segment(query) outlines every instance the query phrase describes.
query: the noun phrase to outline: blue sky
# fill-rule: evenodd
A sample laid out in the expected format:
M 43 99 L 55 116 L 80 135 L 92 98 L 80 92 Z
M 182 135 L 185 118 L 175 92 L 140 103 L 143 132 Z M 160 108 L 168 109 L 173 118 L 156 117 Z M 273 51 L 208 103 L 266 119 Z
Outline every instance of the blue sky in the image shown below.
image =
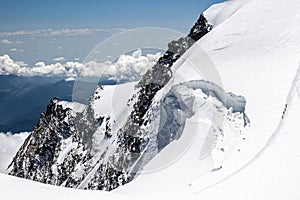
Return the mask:
M 108 0 L 106 1 L 100 0 L 15 0 L 1 0 L 0 15 L 0 31 L 14 31 L 22 29 L 65 28 L 93 27 L 108 28 L 122 27 L 129 28 L 148 26 L 171 28 L 181 31 L 188 29 L 194 22 L 202 11 L 214 3 L 221 2 L 223 0 Z
M 44 62 L 48 64 L 59 62 L 64 63 L 70 61 L 76 61 L 81 62 L 98 43 L 123 30 L 115 28 L 124 28 L 126 29 L 148 27 L 158 27 L 172 29 L 180 32 L 186 35 L 201 13 L 211 5 L 220 2 L 224 0 L 107 0 L 109 1 L 98 0 L 0 0 L 0 56 L 7 55 L 17 63 L 25 63 L 28 67 L 32 67 L 38 62 Z

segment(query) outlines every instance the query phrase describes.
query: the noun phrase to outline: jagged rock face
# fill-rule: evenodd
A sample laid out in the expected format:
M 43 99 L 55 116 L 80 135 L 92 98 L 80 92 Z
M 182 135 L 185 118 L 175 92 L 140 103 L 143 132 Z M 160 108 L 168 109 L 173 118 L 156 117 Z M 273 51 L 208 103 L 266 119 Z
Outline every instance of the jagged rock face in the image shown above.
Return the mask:
M 134 106 L 134 110 L 130 118 L 135 120 L 134 124 L 138 123 L 140 126 L 143 122 L 143 117 L 153 98 L 158 91 L 168 83 L 172 76 L 171 68 L 178 58 L 182 55 L 198 40 L 210 31 L 212 27 L 207 21 L 202 13 L 199 18 L 195 24 L 192 28 L 187 36 L 176 41 L 173 41 L 168 44 L 168 49 L 166 52 L 151 69 L 146 72 L 143 76 L 141 80 L 138 84 L 139 91 L 137 95 L 138 100 Z
M 72 172 L 75 165 L 80 159 L 77 154 L 71 155 L 71 158 L 62 163 L 58 163 L 59 155 L 63 149 L 61 148 L 68 139 L 71 142 L 75 143 L 79 146 L 81 145 L 79 137 L 75 128 L 75 121 L 76 113 L 69 108 L 65 109 L 60 105 L 58 103 L 59 99 L 52 99 L 46 110 L 42 115 L 32 134 L 27 138 L 15 157 L 14 158 L 11 164 L 12 169 L 10 174 L 21 177 L 51 184 L 60 185 L 64 179 L 66 177 Z
M 139 128 L 145 122 L 144 117 L 152 102 L 152 100 L 156 93 L 168 83 L 172 76 L 171 68 L 178 58 L 182 55 L 198 40 L 210 31 L 212 27 L 207 21 L 203 15 L 201 14 L 199 18 L 187 36 L 176 41 L 173 41 L 168 44 L 168 49 L 166 52 L 150 70 L 148 70 L 137 85 L 138 91 L 135 95 L 135 99 L 138 99 L 133 105 L 133 109 L 124 127 L 118 132 L 119 136 L 118 144 L 124 150 L 125 148 L 128 154 L 133 153 L 138 154 L 143 150 L 147 143 L 144 138 L 139 136 Z
M 227 95 L 224 91 L 217 89 L 212 92 L 206 92 L 202 82 L 193 83 L 191 82 L 184 85 L 174 86 L 159 100 L 153 100 L 158 91 L 164 88 L 172 77 L 171 67 L 181 55 L 197 41 L 211 30 L 212 26 L 207 23 L 205 18 L 202 14 L 187 36 L 171 42 L 167 51 L 150 70 L 148 70 L 136 86 L 134 94 L 128 101 L 127 105 L 130 111 L 123 125 L 118 127 L 112 113 L 95 112 L 95 107 L 101 105 L 103 87 L 99 86 L 95 89 L 93 96 L 90 98 L 89 105 L 79 112 L 76 112 L 70 108 L 66 108 L 58 99 L 53 99 L 50 103 L 33 132 L 26 140 L 11 163 L 10 174 L 21 177 L 46 183 L 65 186 L 74 188 L 89 189 L 112 190 L 132 180 L 143 166 L 161 150 L 172 141 L 180 137 L 185 124 L 185 120 L 194 114 L 191 107 L 197 98 L 194 93 L 195 88 L 201 89 L 205 97 L 212 96 L 220 101 L 224 108 L 218 115 L 223 115 L 229 108 L 232 102 L 236 101 L 241 102 L 232 112 L 245 118 L 244 110 L 245 104 L 244 98 L 230 94 L 232 101 L 228 102 L 222 101 L 222 94 Z
M 126 172 L 126 179 L 130 180 L 134 177 L 136 172 L 132 170 L 132 166 L 136 165 L 136 161 L 140 158 L 142 152 L 149 143 L 149 139 L 142 134 L 140 127 L 144 125 L 145 121 L 145 115 L 152 103 L 152 100 L 156 93 L 168 83 L 172 76 L 171 68 L 178 58 L 183 54 L 198 40 L 206 34 L 212 29 L 212 26 L 208 24 L 204 16 L 201 14 L 198 20 L 187 36 L 176 41 L 173 41 L 168 44 L 168 49 L 166 52 L 151 69 L 146 72 L 141 79 L 137 86 L 137 91 L 132 99 L 136 99 L 132 106 L 132 111 L 125 124 L 117 133 L 117 142 L 118 146 L 116 149 L 114 156 L 111 157 L 108 163 L 104 163 L 97 172 L 101 175 L 97 177 L 91 182 L 100 182 L 104 170 L 110 174 L 115 174 L 116 179 L 121 178 L 116 174 L 120 174 L 120 169 L 123 177 L 124 172 Z M 103 189 L 102 185 L 92 184 L 86 186 L 90 189 Z M 112 185 L 115 181 L 109 182 L 108 185 Z M 114 167 L 110 167 L 112 162 Z M 107 185 L 103 187 L 107 190 Z M 113 187 L 108 189 L 115 189 Z

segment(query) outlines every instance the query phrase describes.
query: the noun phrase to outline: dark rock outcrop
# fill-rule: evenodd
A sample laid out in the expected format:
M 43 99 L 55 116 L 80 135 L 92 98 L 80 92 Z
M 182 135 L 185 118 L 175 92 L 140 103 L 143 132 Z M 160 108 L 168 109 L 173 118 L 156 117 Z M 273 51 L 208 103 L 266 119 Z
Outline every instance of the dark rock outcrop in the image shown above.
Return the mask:
M 172 76 L 171 66 L 198 40 L 208 33 L 212 28 L 203 15 L 200 15 L 199 19 L 192 28 L 187 36 L 176 41 L 170 42 L 167 50 L 153 67 L 146 72 L 137 85 L 135 91 L 134 95 L 128 102 L 128 106 L 131 107 L 131 111 L 124 125 L 113 132 L 112 127 L 115 122 L 109 113 L 98 116 L 95 115 L 92 105 L 95 100 L 101 99 L 101 95 L 97 93 L 103 89 L 99 86 L 91 98 L 88 106 L 81 112 L 77 113 L 71 109 L 65 108 L 58 103 L 58 99 L 52 99 L 46 110 L 42 115 L 32 134 L 28 137 L 14 158 L 10 166 L 10 174 L 21 177 L 46 183 L 76 188 L 89 189 L 111 190 L 132 180 L 135 176 L 141 166 L 140 160 L 144 160 L 143 153 L 153 140 L 153 135 L 151 138 L 151 132 L 143 131 L 147 126 L 151 125 L 151 116 L 147 114 L 153 103 L 153 99 L 159 90 L 161 90 L 170 80 Z M 173 135 L 168 136 L 171 127 L 170 126 L 163 130 L 167 133 L 159 135 L 157 139 L 163 135 L 164 141 L 160 141 L 155 148 L 161 149 L 177 137 Z M 175 106 L 179 103 L 175 101 L 165 107 L 166 113 L 170 112 L 171 106 Z M 174 131 L 184 128 L 177 124 Z M 172 123 L 177 123 L 173 119 Z

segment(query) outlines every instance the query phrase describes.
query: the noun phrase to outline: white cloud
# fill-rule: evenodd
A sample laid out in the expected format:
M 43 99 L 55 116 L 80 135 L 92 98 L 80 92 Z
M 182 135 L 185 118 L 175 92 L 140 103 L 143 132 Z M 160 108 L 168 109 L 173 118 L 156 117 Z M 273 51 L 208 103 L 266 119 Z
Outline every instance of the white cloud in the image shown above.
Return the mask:
M 58 62 L 64 61 L 66 59 L 63 57 L 57 57 L 53 59 L 53 61 Z
M 48 29 L 32 30 L 22 30 L 11 32 L 2 32 L 1 31 L 0 36 L 4 37 L 9 36 L 68 36 L 83 35 L 90 34 L 94 32 L 120 32 L 126 30 L 126 29 L 121 28 L 105 29 L 101 29 L 83 28 L 80 28 L 76 29 L 55 29 L 57 30 L 52 29 Z
M 63 64 L 58 62 L 54 64 L 45 64 L 44 62 L 40 62 L 36 63 L 33 67 L 29 67 L 23 62 L 17 62 L 13 60 L 7 55 L 0 56 L 0 75 L 7 75 L 12 74 L 22 76 L 52 76 L 75 77 L 79 76 L 88 77 L 97 76 L 99 77 L 104 75 L 109 78 L 117 81 L 122 80 L 134 81 L 139 79 L 145 72 L 148 69 L 154 65 L 161 55 L 160 53 L 155 54 L 151 54 L 143 55 L 141 50 L 137 50 L 130 55 L 121 55 L 115 63 L 110 62 L 98 63 L 94 61 L 91 61 L 84 64 L 79 62 L 67 62 Z
M 148 54 L 145 56 L 142 55 L 142 51 L 140 49 L 136 51 L 131 55 L 121 55 L 115 64 L 112 64 L 111 68 L 116 70 L 111 74 L 114 76 L 119 80 L 125 79 L 127 80 L 134 81 L 139 79 L 146 71 L 148 69 L 154 65 L 161 55 L 159 53 L 157 54 Z
M 10 40 L 6 39 L 2 39 L 4 40 L 0 40 L 0 43 L 5 44 L 12 44 L 13 43 L 17 44 L 21 44 L 24 42 L 18 41 L 14 42 Z M 1 33 L 0 32 L 0 34 L 1 34 Z
M 26 62 L 20 61 L 15 61 L 16 64 L 21 67 L 28 67 L 28 64 L 24 63 Z
M 15 74 L 19 74 L 19 71 L 21 67 L 15 62 L 7 55 L 2 55 L 4 56 L 0 56 L 0 74 L 3 75 Z
M 92 29 L 88 29 L 84 28 L 86 29 L 67 29 L 53 30 L 49 31 L 49 35 L 54 36 L 66 35 L 70 36 L 77 35 L 81 35 L 90 34 L 92 31 Z
M 0 41 L 0 43 L 5 44 L 11 44 L 13 42 L 6 39 L 4 39 Z
M 23 132 L 23 133 L 14 134 L 6 133 L 0 133 L 0 172 L 2 173 L 6 173 L 6 169 L 12 160 L 18 150 L 21 146 L 24 141 L 28 136 L 31 133 L 27 132 Z

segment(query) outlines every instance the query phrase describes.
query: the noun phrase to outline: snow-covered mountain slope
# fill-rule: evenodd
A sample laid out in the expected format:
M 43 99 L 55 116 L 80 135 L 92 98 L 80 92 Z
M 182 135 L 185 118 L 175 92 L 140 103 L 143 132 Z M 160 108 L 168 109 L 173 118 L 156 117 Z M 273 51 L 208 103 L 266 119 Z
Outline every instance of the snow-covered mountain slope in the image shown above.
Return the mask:
M 112 199 L 199 199 L 203 198 L 214 199 L 299 199 L 300 175 L 298 171 L 300 160 L 297 142 L 299 139 L 297 117 L 300 113 L 298 96 L 289 96 L 295 80 L 299 80 L 297 73 L 300 55 L 300 20 L 299 16 L 300 6 L 297 0 L 285 2 L 278 0 L 267 1 L 245 0 L 234 0 L 213 6 L 203 14 L 214 27 L 192 46 L 167 70 L 161 72 L 167 77 L 158 88 L 151 85 L 150 90 L 155 92 L 148 96 L 149 87 L 144 87 L 151 78 L 154 71 L 148 73 L 139 85 L 142 90 L 134 90 L 137 97 L 128 102 L 129 106 L 136 105 L 144 110 L 133 110 L 142 112 L 142 116 L 137 112 L 128 112 L 138 117 L 139 128 L 136 132 L 142 141 L 133 138 L 128 140 L 115 140 L 115 138 L 124 139 L 124 131 L 108 134 L 112 145 L 104 155 L 111 164 L 123 156 L 130 159 L 120 165 L 127 170 L 120 175 L 139 173 L 132 181 L 109 193 L 97 192 L 85 193 L 86 197 Z M 42 186 L 37 183 L 29 183 L 39 191 L 48 191 L 50 196 L 69 194 L 70 190 L 48 186 Z M 104 167 L 94 179 L 87 178 L 93 183 L 103 182 L 102 174 L 115 178 L 116 174 Z M 22 180 L 1 175 L 5 187 L 3 192 L 8 193 L 8 188 Z M 71 190 L 75 194 L 68 197 L 78 198 L 85 192 Z M 159 138 L 160 144 L 153 147 L 154 138 Z M 32 189 L 29 198 L 38 198 Z M 130 125 L 121 125 L 122 130 L 129 130 Z M 243 127 L 248 120 L 247 115 L 251 121 L 250 126 Z M 118 144 L 125 144 L 125 149 L 119 148 Z M 84 180 L 81 186 L 88 185 Z M 167 76 L 171 70 L 172 77 Z M 151 97 L 150 101 L 142 101 Z M 174 127 L 176 131 L 168 131 Z M 168 116 L 169 121 L 163 116 Z M 167 146 L 163 141 L 168 141 Z M 143 145 L 146 140 L 148 145 Z M 170 58 L 169 53 L 165 57 Z
M 222 84 L 226 91 L 234 91 L 246 97 L 247 102 L 246 111 L 251 120 L 251 126 L 243 131 L 245 140 L 236 143 L 230 153 L 226 155 L 221 170 L 209 172 L 203 170 L 210 162 L 208 157 L 202 161 L 198 159 L 198 163 L 202 162 L 202 168 L 190 165 L 184 165 L 184 156 L 173 165 L 156 173 L 140 175 L 136 180 L 118 189 L 125 193 L 131 193 L 141 191 L 153 195 L 153 198 L 159 197 L 163 194 L 169 197 L 172 193 L 176 197 L 185 196 L 192 191 L 201 191 L 195 195 L 196 200 L 202 195 L 198 194 L 203 190 L 223 181 L 225 186 L 228 177 L 232 177 L 238 170 L 247 169 L 248 164 L 257 162 L 256 158 L 272 145 L 269 141 L 277 130 L 281 121 L 287 98 L 299 65 L 300 53 L 300 41 L 298 37 L 300 30 L 299 19 L 300 7 L 297 1 L 290 1 L 283 5 L 283 1 L 248 1 L 236 0 L 213 6 L 204 13 L 214 27 L 212 31 L 196 43 L 183 57 L 187 55 L 186 62 L 181 63 L 177 70 L 183 72 L 194 66 L 201 66 L 204 60 L 199 57 L 204 49 L 213 61 L 222 80 Z M 259 190 L 257 195 L 253 189 L 253 195 L 258 199 L 260 192 L 274 199 L 277 195 L 284 195 L 286 191 L 282 190 L 271 189 L 274 183 L 278 188 L 276 180 L 272 179 L 261 184 L 269 186 L 268 191 Z M 279 177 L 285 174 L 289 177 L 294 177 L 293 181 L 285 180 L 284 184 L 289 185 L 294 193 L 299 186 L 300 175 L 294 169 L 281 174 Z M 251 173 L 256 174 L 251 183 L 258 184 L 257 179 L 264 181 L 264 173 L 259 173 L 259 162 L 255 171 L 249 170 L 247 180 L 251 179 Z M 298 154 L 292 150 L 292 157 L 286 159 L 287 168 L 299 166 L 299 161 L 291 159 Z M 287 129 L 295 138 L 285 142 L 279 148 L 288 147 L 295 144 L 292 140 L 297 140 L 296 129 Z M 249 184 L 243 185 L 244 179 L 237 179 L 235 184 L 241 184 L 242 191 L 240 195 L 251 192 L 245 188 L 253 186 Z M 272 159 L 277 156 L 275 149 L 273 154 L 269 153 L 266 159 Z M 262 169 L 271 171 L 267 174 L 277 174 L 269 164 L 269 169 Z M 214 81 L 215 76 L 206 76 L 206 80 Z M 230 131 L 224 131 L 225 140 Z M 292 197 L 300 197 L 295 193 L 288 196 Z M 286 161 L 282 161 L 280 166 L 284 167 Z M 184 154 L 188 157 L 194 151 Z M 188 160 L 195 163 L 196 158 Z M 267 160 L 260 166 L 264 168 Z M 231 188 L 230 180 L 228 186 L 223 188 Z M 217 191 L 217 186 L 211 191 Z M 171 188 L 167 185 L 172 182 Z M 151 191 L 158 191 L 152 194 Z M 207 70 L 203 66 L 203 71 Z M 176 176 L 171 176 L 176 172 Z M 221 192 L 219 197 L 223 197 Z M 277 164 L 274 160 L 273 165 Z
M 300 126 L 297 121 L 300 111 L 300 103 L 299 88 L 298 90 L 298 94 L 295 94 L 294 98 L 288 98 L 287 100 L 289 108 L 285 113 L 285 118 L 280 123 L 271 140 L 266 147 L 255 160 L 242 170 L 219 184 L 204 190 L 198 190 L 201 186 L 202 182 L 194 182 L 194 190 L 191 195 L 186 197 L 185 199 L 199 199 L 202 197 L 212 196 L 212 199 L 232 199 L 232 194 L 234 194 L 234 199 L 286 199 L 297 200 L 300 196 L 300 192 L 299 188 L 300 184 L 300 174 L 299 169 L 300 159 L 299 132 Z
M 0 189 L 1 195 L 3 199 L 11 199 L 15 200 L 19 199 L 30 200 L 38 200 L 42 199 L 49 200 L 57 199 L 61 200 L 92 199 L 97 199 L 102 198 L 106 200 L 113 200 L 122 199 L 123 195 L 115 195 L 111 193 L 103 191 L 93 191 L 81 190 L 70 188 L 60 187 L 47 184 L 42 184 L 42 183 L 20 178 L 11 176 L 4 174 L 0 174 L 0 185 L 1 185 Z
M 182 198 L 176 195 L 176 199 L 198 200 L 204 198 L 213 200 L 224 199 L 256 199 L 260 200 L 267 199 L 287 199 L 296 200 L 300 196 L 299 189 L 300 181 L 299 166 L 300 160 L 298 140 L 299 136 L 298 131 L 300 128 L 299 123 L 295 123 L 295 119 L 297 119 L 300 111 L 300 100 L 297 96 L 290 102 L 292 106 L 286 114 L 286 117 L 275 137 L 267 148 L 258 159 L 240 172 L 220 183 L 208 188 L 201 190 L 201 184 L 194 184 L 191 186 L 184 185 L 186 189 L 191 189 L 180 195 Z M 136 187 L 135 180 L 126 185 L 127 189 L 121 188 L 111 192 L 79 190 L 75 189 L 53 186 L 16 177 L 0 174 L 0 190 L 2 197 L 11 199 L 38 200 L 42 198 L 48 200 L 57 199 L 74 200 L 86 198 L 91 199 L 97 199 L 102 198 L 108 200 L 131 199 L 129 200 L 142 199 L 152 199 L 155 197 L 159 199 L 171 198 L 175 189 L 174 187 L 171 193 L 165 194 L 161 193 L 162 191 L 173 187 L 173 182 L 169 182 L 165 187 L 158 191 L 151 190 L 152 192 L 147 194 L 148 190 L 147 185 Z M 150 175 L 153 178 L 151 187 L 160 183 L 163 179 L 158 176 L 159 182 L 156 177 Z M 174 173 L 180 174 L 169 169 L 170 177 L 174 177 Z M 176 170 L 182 170 L 181 168 Z
M 185 97 L 171 93 L 157 96 L 159 90 L 163 89 L 172 77 L 172 66 L 194 43 L 208 33 L 212 28 L 203 15 L 201 15 L 186 37 L 180 38 L 176 41 L 171 41 L 168 45 L 168 49 L 153 67 L 147 71 L 134 88 L 124 95 L 120 96 L 125 90 L 116 91 L 106 87 L 98 86 L 91 97 L 88 105 L 80 111 L 75 110 L 70 107 L 64 108 L 67 103 L 53 99 L 50 103 L 33 132 L 25 141 L 10 165 L 10 174 L 29 179 L 51 184 L 83 189 L 92 189 L 111 190 L 134 179 L 144 165 L 162 149 L 175 139 L 179 137 L 184 126 L 185 120 L 196 112 L 185 106 Z M 207 91 L 206 97 L 220 98 L 220 107 L 225 106 L 225 110 L 230 109 L 223 104 L 227 103 L 219 97 L 226 95 L 245 102 L 244 98 L 231 94 L 227 94 L 220 88 L 211 94 Z M 169 113 L 160 116 L 160 112 L 164 107 L 166 98 L 173 99 L 169 106 L 177 106 L 178 114 L 172 114 L 172 110 L 168 109 Z M 241 110 L 232 112 L 241 112 L 244 118 L 245 103 L 243 102 Z M 191 97 L 186 101 L 193 101 L 194 96 L 192 91 L 186 94 Z M 117 104 L 110 105 L 113 101 L 119 95 Z M 117 88 L 128 88 L 120 84 Z M 172 124 L 177 125 L 172 128 Z M 165 92 L 170 91 L 166 88 Z

